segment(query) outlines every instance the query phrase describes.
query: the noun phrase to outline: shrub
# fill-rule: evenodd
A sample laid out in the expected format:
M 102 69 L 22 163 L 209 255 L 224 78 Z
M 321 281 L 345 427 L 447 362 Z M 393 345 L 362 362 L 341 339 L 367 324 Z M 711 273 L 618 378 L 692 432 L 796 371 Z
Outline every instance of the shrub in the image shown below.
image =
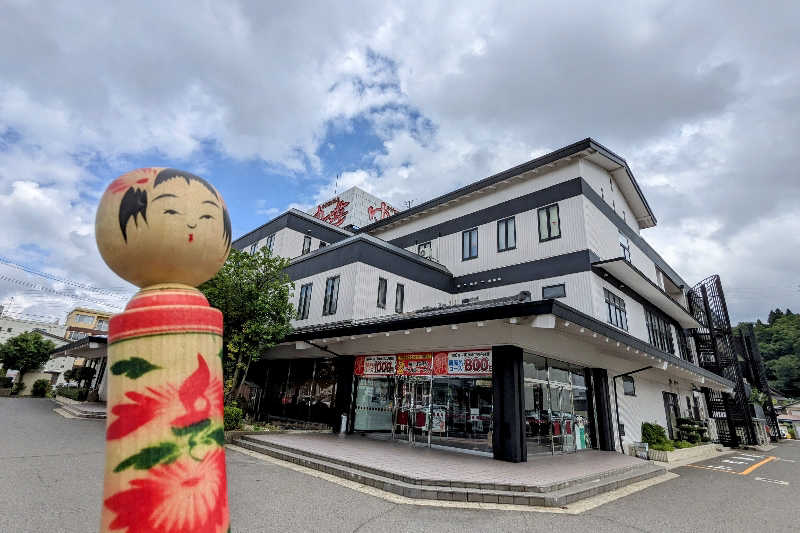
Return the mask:
M 695 445 L 691 443 L 686 441 L 675 441 L 674 443 L 674 447 L 678 449 L 680 449 L 689 448 L 694 446 Z
M 653 445 L 662 444 L 668 441 L 665 428 L 655 423 L 651 423 L 643 422 L 641 428 L 642 442 L 647 442 L 652 448 Z
M 227 431 L 239 429 L 241 427 L 243 412 L 241 408 L 230 406 L 224 407 L 224 429 Z
M 19 395 L 26 388 L 26 384 L 24 382 L 20 381 L 13 386 L 11 394 L 14 395 Z
M 13 380 L 13 378 L 4 376 L 3 376 L 1 377 L 0 378 L 0 388 L 12 388 Z
M 38 397 L 45 397 L 50 389 L 50 380 L 46 379 L 39 379 L 34 382 L 32 389 L 32 395 Z
M 697 444 L 700 440 L 700 434 L 695 432 L 694 432 L 687 434 L 687 440 L 693 444 Z
M 710 437 L 706 435 L 702 435 L 701 438 L 701 442 L 702 442 L 706 443 L 711 441 L 711 439 Z
M 674 451 L 675 448 L 672 441 L 666 440 L 666 441 L 659 443 L 654 444 L 649 446 L 649 448 L 654 450 L 661 451 Z
M 60 386 L 56 388 L 57 395 L 58 395 L 78 401 L 84 401 L 86 398 L 88 393 L 88 389 L 84 388 L 72 387 L 64 386 Z

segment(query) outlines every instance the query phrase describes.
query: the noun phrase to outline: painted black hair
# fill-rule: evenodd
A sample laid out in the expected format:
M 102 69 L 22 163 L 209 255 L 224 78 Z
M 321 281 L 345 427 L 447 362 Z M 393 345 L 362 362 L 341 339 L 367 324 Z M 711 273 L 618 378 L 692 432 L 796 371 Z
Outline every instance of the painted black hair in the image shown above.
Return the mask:
M 130 218 L 134 218 L 134 222 L 138 228 L 138 215 L 142 216 L 143 220 L 147 223 L 146 214 L 148 202 L 146 190 L 131 187 L 125 194 L 122 199 L 119 212 L 119 222 L 124 239 L 127 243 L 126 226 Z M 154 181 L 154 188 L 163 183 L 175 178 L 182 178 L 186 180 L 187 185 L 195 180 L 206 188 L 219 200 L 218 194 L 212 185 L 202 178 L 190 173 L 170 168 L 166 168 L 159 172 Z M 223 204 L 223 236 L 228 246 L 231 246 L 232 234 L 232 226 L 227 208 Z

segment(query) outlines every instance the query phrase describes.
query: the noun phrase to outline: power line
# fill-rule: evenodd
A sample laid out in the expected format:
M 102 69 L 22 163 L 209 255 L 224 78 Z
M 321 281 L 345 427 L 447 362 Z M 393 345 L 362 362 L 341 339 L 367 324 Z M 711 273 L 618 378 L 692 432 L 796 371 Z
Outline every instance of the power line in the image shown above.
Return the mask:
M 12 261 L 4 257 L 0 256 L 0 263 L 13 268 L 54 281 L 67 284 L 67 285 L 121 299 L 128 299 L 129 295 L 116 291 L 110 289 L 95 287 L 91 285 L 45 273 L 24 265 Z
M 13 278 L 0 274 L 0 279 L 35 289 L 39 291 L 45 292 L 68 298 L 79 300 L 88 301 L 95 303 L 114 309 L 122 309 L 119 306 L 111 305 L 105 301 L 93 298 L 78 295 L 46 287 L 29 282 Z

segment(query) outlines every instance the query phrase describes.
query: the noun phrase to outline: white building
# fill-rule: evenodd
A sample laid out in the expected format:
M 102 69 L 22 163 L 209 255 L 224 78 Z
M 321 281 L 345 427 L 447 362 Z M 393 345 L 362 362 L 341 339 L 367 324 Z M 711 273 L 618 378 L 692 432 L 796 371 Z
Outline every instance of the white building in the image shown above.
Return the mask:
M 64 338 L 66 327 L 56 322 L 49 322 L 25 319 L 16 318 L 5 315 L 0 317 L 0 343 L 5 343 L 8 339 L 25 332 L 28 332 L 39 329 L 57 337 Z
M 677 434 L 678 417 L 707 417 L 703 391 L 731 391 L 734 383 L 701 367 L 690 333 L 703 325 L 703 310 L 686 296 L 691 286 L 644 240 L 641 233 L 657 221 L 625 160 L 591 139 L 586 139 L 375 222 L 348 230 L 293 209 L 238 239 L 233 246 L 250 252 L 265 246 L 291 260 L 287 272 L 295 284 L 295 332 L 265 355 L 269 361 L 247 379 L 264 385 L 263 416 L 322 422 L 337 428 L 342 414 L 348 416 L 348 430 L 490 452 L 499 460 L 524 461 L 529 453 L 575 451 L 587 448 L 623 450 L 640 439 L 641 422 L 657 422 Z

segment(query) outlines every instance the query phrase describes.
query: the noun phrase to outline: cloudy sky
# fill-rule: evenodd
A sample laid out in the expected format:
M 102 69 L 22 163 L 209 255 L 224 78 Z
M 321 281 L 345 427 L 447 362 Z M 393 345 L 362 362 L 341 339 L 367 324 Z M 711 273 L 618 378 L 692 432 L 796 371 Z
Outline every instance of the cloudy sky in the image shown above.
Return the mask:
M 61 318 L 72 305 L 119 307 L 133 290 L 105 267 L 96 250 L 93 228 L 95 206 L 107 183 L 121 173 L 142 166 L 168 165 L 200 173 L 218 185 L 230 208 L 236 237 L 291 206 L 309 206 L 332 195 L 335 175 L 340 173 L 339 189 L 356 184 L 396 204 L 427 199 L 585 137 L 593 137 L 627 159 L 658 218 L 659 225 L 643 234 L 690 283 L 716 272 L 722 276 L 734 321 L 764 317 L 772 306 L 800 308 L 800 154 L 795 143 L 800 136 L 800 4 L 772 2 L 769 9 L 740 7 L 731 2 L 614 2 L 615 10 L 600 9 L 595 3 L 546 6 L 520 2 L 409 2 L 396 6 L 375 2 L 35 2 L 4 0 L 0 6 L 0 301 L 12 314 Z

